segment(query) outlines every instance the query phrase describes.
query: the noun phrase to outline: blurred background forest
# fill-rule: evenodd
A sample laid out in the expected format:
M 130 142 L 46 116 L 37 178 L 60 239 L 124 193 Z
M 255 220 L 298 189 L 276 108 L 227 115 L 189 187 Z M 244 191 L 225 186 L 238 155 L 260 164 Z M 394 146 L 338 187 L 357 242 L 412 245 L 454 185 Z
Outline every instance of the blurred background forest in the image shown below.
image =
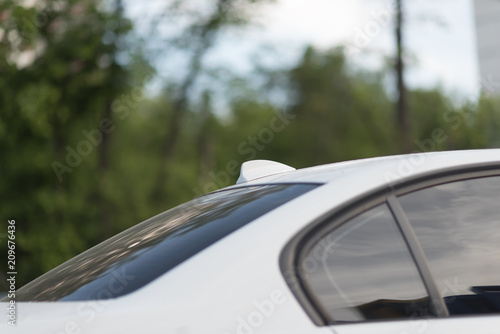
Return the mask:
M 341 44 L 323 48 L 304 46 L 295 64 L 254 61 L 249 75 L 236 74 L 230 67 L 216 66 L 206 60 L 215 57 L 213 49 L 228 31 L 245 31 L 274 2 L 263 0 L 164 1 L 160 10 L 138 22 L 126 16 L 128 3 L 120 0 L 57 0 L 35 1 L 3 0 L 0 6 L 0 189 L 2 229 L 0 233 L 1 253 L 6 260 L 7 219 L 16 219 L 18 286 L 116 233 L 167 209 L 207 192 L 233 184 L 237 179 L 241 163 L 253 159 L 271 159 L 298 168 L 352 159 L 412 152 L 500 147 L 500 103 L 483 89 L 482 94 L 461 98 L 432 87 L 408 88 L 398 81 L 398 53 L 385 55 L 385 64 L 375 70 L 354 66 L 350 61 L 350 50 Z M 6 263 L 2 263 L 1 282 L 5 284 Z M 262 48 L 263 57 L 273 57 L 273 52 Z M 397 35 L 396 14 L 390 27 Z M 160 62 L 169 63 L 169 72 L 158 66 Z M 400 47 L 399 59 L 404 60 L 404 49 Z

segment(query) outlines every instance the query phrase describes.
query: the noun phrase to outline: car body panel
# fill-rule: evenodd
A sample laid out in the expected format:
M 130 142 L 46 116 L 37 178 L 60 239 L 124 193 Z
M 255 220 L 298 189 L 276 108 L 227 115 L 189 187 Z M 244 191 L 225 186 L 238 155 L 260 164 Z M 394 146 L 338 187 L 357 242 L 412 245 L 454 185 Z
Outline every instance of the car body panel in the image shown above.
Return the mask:
M 481 317 L 468 316 L 468 317 L 433 319 L 410 319 L 402 321 L 385 321 L 333 326 L 331 328 L 337 334 L 357 334 L 361 333 L 380 334 L 443 334 L 447 333 L 462 334 L 472 333 L 491 334 L 496 334 L 500 325 L 500 316 L 479 316 Z
M 406 155 L 389 156 L 355 160 L 299 169 L 295 171 L 272 175 L 247 182 L 246 185 L 276 183 L 310 183 L 314 182 L 321 183 L 337 182 L 341 178 L 350 178 L 351 187 L 359 187 L 363 190 L 367 190 L 373 184 L 369 183 L 358 182 L 359 177 L 365 175 L 375 179 L 380 184 L 390 185 L 432 172 L 463 167 L 492 163 L 500 163 L 500 149 L 484 149 L 482 150 L 472 150 L 437 152 L 417 153 Z
M 137 291 L 113 300 L 84 302 L 34 303 L 17 303 L 18 320 L 16 329 L 0 322 L 0 332 L 5 333 L 123 333 L 127 332 L 174 333 L 334 333 L 340 334 L 369 333 L 468 333 L 481 327 L 481 333 L 492 333 L 493 328 L 499 329 L 500 316 L 492 316 L 377 322 L 319 327 L 313 323 L 288 286 L 279 265 L 280 254 L 287 243 L 298 233 L 312 222 L 348 203 L 382 189 L 389 189 L 397 183 L 434 173 L 500 163 L 500 149 L 421 154 L 368 159 L 309 168 L 265 177 L 237 186 L 278 183 L 326 183 L 273 210 L 205 249 Z

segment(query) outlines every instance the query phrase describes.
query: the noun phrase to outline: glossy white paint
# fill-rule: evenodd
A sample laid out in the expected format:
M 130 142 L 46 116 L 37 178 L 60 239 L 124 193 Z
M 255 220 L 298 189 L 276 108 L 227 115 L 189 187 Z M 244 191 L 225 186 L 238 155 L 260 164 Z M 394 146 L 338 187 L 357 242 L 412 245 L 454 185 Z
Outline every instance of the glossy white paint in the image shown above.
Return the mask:
M 439 152 L 417 153 L 408 155 L 390 156 L 356 160 L 337 163 L 301 169 L 294 171 L 271 176 L 248 182 L 247 184 L 273 183 L 284 182 L 315 182 L 326 183 L 336 182 L 341 178 L 349 178 L 352 187 L 358 188 L 362 191 L 369 190 L 372 185 L 393 184 L 423 174 L 447 169 L 500 161 L 500 149 L 487 149 L 483 150 L 472 150 Z M 357 181 L 359 177 L 366 175 L 377 180 L 367 184 Z
M 350 334 L 373 333 L 399 334 L 408 333 L 469 333 L 481 327 L 481 333 L 491 333 L 500 327 L 500 317 L 488 317 L 409 321 L 398 321 L 334 326 L 330 328 L 315 326 L 305 313 L 288 287 L 278 266 L 279 255 L 287 242 L 311 221 L 345 202 L 374 190 L 408 178 L 461 166 L 477 165 L 500 161 L 500 149 L 436 153 L 368 159 L 316 167 L 283 173 L 251 181 L 245 184 L 260 184 L 286 182 L 315 182 L 324 184 L 316 189 L 283 205 L 240 229 L 186 261 L 140 290 L 118 299 L 102 302 L 18 303 L 18 325 L 16 329 L 7 326 L 6 321 L 0 323 L 0 333 L 168 333 L 181 334 L 204 333 L 237 334 L 270 333 L 287 333 Z
M 291 167 L 277 162 L 266 160 L 253 160 L 242 163 L 240 175 L 236 183 L 238 184 L 246 182 L 271 175 L 286 172 L 293 171 L 296 169 Z
M 475 317 L 460 317 L 441 319 L 432 319 L 378 322 L 359 324 L 342 325 L 334 326 L 335 334 L 358 334 L 362 333 L 377 334 L 445 334 L 449 333 L 458 334 L 474 333 L 489 334 L 497 334 L 500 322 L 499 316 L 479 316 Z

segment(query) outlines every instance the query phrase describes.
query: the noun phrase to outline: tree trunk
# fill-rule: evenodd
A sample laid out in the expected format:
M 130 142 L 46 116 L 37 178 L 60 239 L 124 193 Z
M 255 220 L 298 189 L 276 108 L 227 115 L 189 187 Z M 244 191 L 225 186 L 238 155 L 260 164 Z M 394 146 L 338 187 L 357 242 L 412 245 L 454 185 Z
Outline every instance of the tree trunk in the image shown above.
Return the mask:
M 110 213 L 109 208 L 110 204 L 108 198 L 107 191 L 104 189 L 107 185 L 106 181 L 108 177 L 109 163 L 109 159 L 112 133 L 106 133 L 102 132 L 102 141 L 98 147 L 98 161 L 99 185 L 97 197 L 99 201 L 100 238 L 102 240 L 104 240 L 112 235 Z M 113 100 L 106 101 L 106 103 L 101 120 L 106 119 L 113 122 L 112 104 Z M 115 19 L 121 20 L 123 16 L 123 7 L 122 0 L 115 0 L 115 6 L 114 11 Z M 115 79 L 118 68 L 113 62 L 110 68 L 110 77 Z M 111 53 L 112 60 L 115 60 L 116 54 L 116 47 L 114 47 Z
M 179 141 L 183 119 L 188 109 L 188 105 L 189 93 L 196 80 L 201 72 L 201 67 L 202 59 L 213 44 L 217 32 L 224 24 L 224 18 L 230 8 L 228 5 L 231 0 L 217 0 L 217 8 L 207 21 L 207 22 L 200 26 L 198 35 L 193 38 L 198 41 L 190 61 L 189 70 L 180 87 L 173 102 L 172 117 L 168 126 L 168 131 L 162 147 L 161 156 L 161 165 L 156 184 L 152 192 L 152 196 L 151 201 L 161 203 L 165 200 L 165 186 L 167 178 L 167 169 L 173 160 L 176 148 Z
M 397 51 L 395 69 L 396 70 L 397 82 L 398 98 L 396 106 L 397 124 L 400 146 L 401 153 L 410 153 L 412 148 L 410 128 L 409 113 L 407 101 L 407 94 L 404 79 L 403 45 L 402 27 L 403 25 L 403 15 L 402 0 L 396 0 L 397 11 L 396 24 L 396 29 L 395 31 L 396 35 Z

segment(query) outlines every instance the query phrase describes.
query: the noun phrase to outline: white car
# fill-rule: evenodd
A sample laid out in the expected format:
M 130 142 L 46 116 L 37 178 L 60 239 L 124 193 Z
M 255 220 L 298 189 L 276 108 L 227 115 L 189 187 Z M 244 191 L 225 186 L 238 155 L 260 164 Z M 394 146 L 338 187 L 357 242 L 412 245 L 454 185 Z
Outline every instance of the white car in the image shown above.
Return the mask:
M 125 231 L 70 260 L 18 290 L 15 297 L 16 328 L 8 325 L 10 299 L 5 297 L 2 304 L 8 316 L 0 324 L 0 333 L 58 334 L 101 333 L 245 334 L 262 333 L 404 334 L 409 333 L 444 334 L 499 333 L 500 327 L 500 149 L 427 153 L 359 160 L 296 170 L 283 164 L 267 161 L 253 161 L 243 164 L 238 184 L 203 196 L 152 218 Z

